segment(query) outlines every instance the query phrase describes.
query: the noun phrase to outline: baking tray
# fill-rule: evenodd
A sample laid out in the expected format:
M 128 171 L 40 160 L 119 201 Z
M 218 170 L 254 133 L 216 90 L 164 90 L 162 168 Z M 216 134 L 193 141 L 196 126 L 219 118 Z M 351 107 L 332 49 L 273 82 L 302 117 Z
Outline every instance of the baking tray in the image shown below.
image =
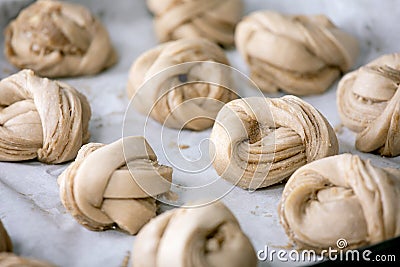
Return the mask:
M 131 251 L 135 237 L 115 231 L 99 232 L 90 232 L 80 225 L 66 212 L 59 199 L 56 179 L 68 164 L 58 165 L 46 165 L 33 161 L 21 163 L 0 163 L 0 217 L 12 238 L 17 254 L 46 260 L 60 266 L 121 266 Z M 152 28 L 152 18 L 146 7 L 144 0 L 135 1 L 125 0 L 108 1 L 104 0 L 82 0 L 75 1 L 88 7 L 95 14 L 99 16 L 108 29 L 119 55 L 119 61 L 116 66 L 96 76 L 64 79 L 88 97 L 93 111 L 93 115 L 90 123 L 91 141 L 109 143 L 122 137 L 125 113 L 129 103 L 125 91 L 130 65 L 142 53 L 158 44 Z M 361 46 L 361 54 L 355 68 L 381 55 L 399 51 L 400 37 L 397 20 L 400 16 L 400 6 L 397 0 L 374 1 L 364 0 L 347 1 L 343 0 L 330 1 L 326 0 L 287 0 L 271 1 L 245 0 L 245 14 L 255 10 L 270 9 L 286 13 L 324 14 L 330 17 L 337 25 L 358 38 Z M 277 207 L 284 185 L 280 184 L 254 192 L 234 188 L 222 200 L 237 217 L 244 231 L 250 238 L 256 250 L 264 249 L 266 245 L 272 249 L 287 249 L 288 241 L 277 215 Z M 355 134 L 341 127 L 335 100 L 337 82 L 326 93 L 302 98 L 317 108 L 337 130 L 340 146 L 340 153 L 349 152 L 371 160 L 378 166 L 399 168 L 400 158 L 388 158 L 357 152 L 354 147 Z M 183 131 L 179 138 L 176 131 L 167 129 L 163 134 L 165 149 L 175 154 L 181 151 L 188 158 L 197 158 L 201 150 L 200 141 L 209 136 L 210 130 L 199 132 Z M 161 146 L 160 139 L 161 125 L 151 120 L 147 124 L 146 136 L 158 155 L 161 163 L 169 164 Z M 0 25 L 3 29 L 7 21 L 16 14 L 19 8 L 30 1 L 0 0 Z M 130 134 L 143 134 L 143 127 L 146 117 L 129 110 L 128 122 Z M 248 69 L 236 50 L 228 50 L 227 54 L 233 67 L 248 74 Z M 0 54 L 0 79 L 18 71 Z M 305 265 L 313 262 L 281 262 L 276 260 L 260 262 L 260 266 Z M 201 175 L 205 177 L 216 177 L 216 172 L 209 168 Z M 188 149 L 180 150 L 179 144 L 188 145 Z M 4 46 L 4 38 L 1 36 L 1 51 Z M 176 171 L 175 176 L 183 175 Z

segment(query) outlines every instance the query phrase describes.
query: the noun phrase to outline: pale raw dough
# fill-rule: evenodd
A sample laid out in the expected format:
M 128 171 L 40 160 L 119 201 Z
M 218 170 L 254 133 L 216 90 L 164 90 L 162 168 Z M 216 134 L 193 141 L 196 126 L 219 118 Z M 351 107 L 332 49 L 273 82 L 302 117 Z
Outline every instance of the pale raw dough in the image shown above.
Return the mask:
M 20 257 L 14 254 L 10 253 L 0 253 L 0 266 L 5 267 L 55 267 L 55 265 L 50 264 L 46 262 L 33 259 Z
M 108 145 L 93 143 L 88 144 L 82 147 L 76 159 L 59 177 L 58 182 L 60 186 L 60 195 L 62 203 L 75 219 L 81 224 L 90 230 L 101 231 L 114 228 L 118 228 L 130 234 L 136 234 L 144 224 L 156 215 L 156 201 L 153 197 L 169 191 L 172 178 L 172 168 L 158 164 L 156 155 L 145 139 L 141 137 L 126 137 Z
M 11 252 L 13 249 L 12 243 L 10 238 L 8 234 L 1 221 L 0 219 L 0 253 L 3 252 Z
M 18 17 L 9 24 L 5 31 L 5 54 L 8 60 L 14 65 L 22 69 L 27 68 L 32 69 L 41 76 L 52 77 L 63 77 L 95 74 L 115 64 L 117 59 L 116 54 L 113 48 L 107 31 L 98 19 L 91 14 L 89 10 L 80 5 L 66 2 L 45 0 L 39 0 L 26 8 L 20 13 Z
M 274 98 L 254 97 L 235 100 L 225 105 L 219 112 L 210 137 L 210 156 L 213 160 L 213 165 L 219 175 L 228 181 L 243 188 L 257 189 L 278 183 L 288 177 L 298 168 L 310 162 L 338 153 L 338 142 L 333 129 L 324 116 L 317 111 L 314 107 L 297 97 L 293 96 L 285 96 L 281 98 Z
M 64 82 L 54 81 L 36 76 L 31 70 L 24 70 L 0 81 L 0 161 L 23 161 L 37 158 L 41 162 L 53 164 L 65 162 L 74 159 L 81 145 L 87 142 L 89 138 L 88 124 L 91 116 L 91 110 L 86 97 Z
M 223 50 L 206 39 L 194 38 L 192 39 L 183 39 L 163 44 L 144 53 L 135 61 L 131 68 L 127 87 L 128 97 L 133 98 L 132 105 L 143 114 L 149 115 L 154 119 L 168 127 L 180 129 L 202 130 L 211 127 L 218 112 L 226 102 L 236 98 L 236 94 L 233 90 L 231 72 L 228 61 Z M 187 80 L 188 84 L 182 85 L 182 76 Z
M 139 233 L 135 240 L 132 258 L 132 267 L 169 267 L 173 266 L 178 267 L 228 267 L 257 266 L 257 258 L 255 252 L 249 239 L 242 231 L 238 222 L 232 213 L 222 203 L 218 202 L 203 207 L 193 208 L 182 208 L 169 211 L 151 220 Z
M 357 137 L 355 146 L 359 150 L 365 152 L 372 152 L 391 157 L 400 155 L 400 88 L 400 53 L 384 55 L 355 71 L 345 75 L 338 85 L 337 96 L 337 103 L 339 114 L 344 125 L 357 133 Z
M 270 11 L 257 11 L 244 18 L 237 26 L 235 38 L 237 48 L 249 65 L 252 78 L 261 89 L 266 92 L 275 92 L 280 89 L 286 92 L 296 95 L 306 95 L 324 92 L 339 76 L 341 72 L 347 72 L 354 64 L 358 55 L 358 43 L 356 39 L 339 29 L 324 15 L 307 16 L 303 15 L 285 15 Z
M 182 38 L 201 37 L 209 39 L 211 41 L 224 46 L 231 46 L 234 42 L 234 30 L 242 15 L 243 9 L 243 5 L 242 0 L 176 0 L 147 0 L 148 7 L 155 16 L 154 22 L 156 34 L 161 42 L 180 39 Z
M 400 205 L 400 169 L 383 169 L 371 165 L 369 160 L 365 161 L 354 155 L 346 154 L 330 157 L 313 162 L 302 167 L 293 174 L 285 186 L 279 208 L 280 219 L 290 239 L 294 241 L 300 248 L 318 250 L 331 248 L 337 250 L 337 241 L 344 238 L 347 243 L 346 249 L 377 243 L 400 235 L 400 217 L 399 213 Z

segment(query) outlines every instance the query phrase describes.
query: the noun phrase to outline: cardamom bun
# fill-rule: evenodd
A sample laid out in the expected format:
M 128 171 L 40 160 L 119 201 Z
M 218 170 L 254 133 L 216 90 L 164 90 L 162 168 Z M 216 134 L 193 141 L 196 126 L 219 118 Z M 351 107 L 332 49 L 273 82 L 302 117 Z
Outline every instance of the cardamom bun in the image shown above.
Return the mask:
M 234 30 L 242 15 L 243 9 L 243 5 L 242 0 L 210 0 L 206 1 L 198 0 L 165 0 L 161 1 L 155 0 L 147 0 L 147 4 L 151 12 L 155 15 L 154 24 L 156 33 L 160 41 L 164 42 L 183 38 L 200 37 L 206 38 L 215 43 L 225 46 L 231 46 L 234 42 Z
M 307 16 L 303 15 L 285 15 L 270 11 L 257 11 L 246 17 L 238 24 L 235 35 L 236 46 L 250 67 L 252 78 L 262 91 L 272 93 L 281 90 L 294 95 L 305 95 L 323 93 L 338 78 L 341 72 L 346 72 L 354 65 L 359 53 L 358 41 L 353 37 L 339 29 L 324 15 Z
M 5 30 L 5 56 L 12 64 L 21 69 L 28 68 L 33 70 L 41 76 L 52 77 L 64 77 L 95 74 L 115 64 L 118 59 L 113 48 L 107 31 L 98 19 L 92 15 L 88 9 L 80 5 L 61 1 L 38 0 L 20 12 L 17 18 L 10 23 Z
M 91 111 L 89 104 L 85 96 L 66 83 L 38 77 L 30 70 L 23 70 L 0 81 L 0 161 L 22 161 L 36 158 L 43 163 L 55 164 L 65 162 L 74 159 L 81 145 L 87 142 L 90 136 L 88 128 Z
M 16 255 L 11 253 L 7 253 L 3 252 L 4 253 L 0 253 L 0 266 L 5 267 L 54 267 L 54 265 L 41 261 L 33 259 L 26 258 L 20 257 Z
M 139 233 L 135 240 L 132 258 L 132 266 L 137 267 L 168 267 L 172 266 L 181 267 L 203 267 L 210 266 L 228 267 L 257 266 L 257 258 L 255 252 L 251 243 L 247 236 L 243 233 L 237 220 L 227 207 L 219 202 L 196 208 L 183 208 L 171 210 L 164 213 L 151 220 Z
M 347 154 L 342 154 L 322 159 L 308 164 L 296 171 L 286 183 L 279 206 L 279 214 L 281 222 L 289 237 L 301 248 L 318 250 L 337 247 L 337 242 L 344 239 L 348 249 L 383 241 L 400 235 L 400 217 L 398 211 L 400 207 L 400 169 L 384 169 L 373 166 L 369 160 L 364 161 L 355 155 Z
M 184 128 L 194 130 L 202 130 L 211 127 L 218 112 L 224 104 L 237 97 L 232 88 L 232 78 L 228 61 L 223 50 L 215 44 L 205 39 L 194 38 L 192 39 L 183 39 L 163 44 L 144 53 L 135 61 L 130 70 L 129 79 L 127 87 L 128 95 L 132 100 L 133 107 L 145 115 L 149 115 L 154 119 L 168 127 L 179 129 Z
M 12 252 L 13 248 L 11 240 L 8 234 L 1 221 L 0 219 L 0 253 L 3 252 Z
M 127 137 L 107 145 L 96 143 L 89 143 L 81 148 L 76 159 L 58 178 L 61 200 L 66 209 L 80 224 L 91 230 L 100 231 L 117 228 L 130 234 L 136 234 L 144 224 L 156 215 L 156 203 L 155 196 L 169 191 L 172 178 L 172 168 L 158 164 L 156 155 L 145 139 L 141 137 Z
M 355 147 L 362 152 L 371 152 L 380 154 L 384 156 L 392 157 L 400 155 L 400 124 L 399 120 L 400 112 L 400 53 L 395 53 L 382 56 L 357 70 L 347 74 L 343 78 L 339 83 L 337 93 L 337 103 L 339 114 L 344 125 L 353 131 L 357 133 L 356 142 Z
M 234 100 L 225 105 L 221 110 L 218 115 L 210 136 L 210 156 L 213 160 L 213 165 L 218 174 L 226 180 L 243 188 L 255 189 L 269 186 L 280 182 L 287 178 L 300 167 L 310 162 L 338 153 L 338 142 L 333 129 L 324 116 L 312 106 L 299 98 L 294 96 L 285 96 L 281 98 L 252 97 Z

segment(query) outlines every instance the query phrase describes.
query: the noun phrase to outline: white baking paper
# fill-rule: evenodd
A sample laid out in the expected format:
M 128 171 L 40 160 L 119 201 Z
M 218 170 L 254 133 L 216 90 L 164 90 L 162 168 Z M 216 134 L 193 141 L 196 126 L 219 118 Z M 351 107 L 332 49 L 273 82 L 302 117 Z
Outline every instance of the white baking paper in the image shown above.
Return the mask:
M 76 222 L 65 210 L 60 201 L 56 179 L 68 164 L 60 165 L 46 165 L 32 161 L 23 163 L 0 163 L 0 216 L 12 239 L 17 254 L 46 260 L 60 266 L 121 266 L 126 256 L 131 252 L 135 237 L 115 231 L 95 232 L 87 230 Z M 93 115 L 90 123 L 91 141 L 108 143 L 121 138 L 125 111 L 129 103 L 126 94 L 126 87 L 128 71 L 133 61 L 143 52 L 157 45 L 152 26 L 152 17 L 146 8 L 145 0 L 82 0 L 76 1 L 86 6 L 101 18 L 108 29 L 119 55 L 119 61 L 116 66 L 96 76 L 69 79 L 65 79 L 88 97 L 93 111 Z M 361 54 L 356 67 L 386 53 L 398 52 L 400 47 L 400 32 L 399 27 L 400 5 L 398 0 L 371 1 L 367 0 L 296 0 L 245 0 L 246 9 L 245 13 L 261 9 L 270 9 L 287 13 L 324 14 L 330 17 L 337 25 L 358 38 L 361 45 Z M 288 241 L 277 215 L 277 207 L 284 185 L 276 185 L 253 193 L 236 187 L 222 199 L 237 217 L 244 231 L 250 238 L 256 250 L 264 249 L 265 245 L 277 250 L 287 246 Z M 164 129 L 164 148 L 173 154 L 179 153 L 179 144 L 190 146 L 182 152 L 188 159 L 197 159 L 201 150 L 200 141 L 208 137 L 211 130 L 200 132 L 183 132 L 179 138 L 176 130 Z M 331 89 L 322 95 L 312 96 L 303 98 L 322 112 L 334 127 L 339 126 L 340 122 L 336 107 L 335 95 L 337 83 Z M 340 142 L 340 152 L 350 152 L 370 159 L 379 166 L 399 168 L 400 158 L 388 158 L 357 152 L 354 147 L 354 134 L 344 128 L 338 135 Z M 161 125 L 151 120 L 147 125 L 146 136 L 158 155 L 161 163 L 169 164 L 160 141 Z M 129 134 L 142 134 L 145 117 L 137 113 L 128 113 Z M 248 68 L 235 50 L 227 51 L 232 66 L 248 74 Z M 0 79 L 18 71 L 0 54 Z M 299 263 L 286 263 L 276 260 L 272 262 L 260 262 L 260 266 L 298 265 Z M 11 2 L 16 2 L 18 6 L 24 1 L 0 0 L 0 9 L 9 8 Z M 215 171 L 210 168 L 197 177 L 216 177 Z M 4 14 L 0 19 L 0 25 L 3 29 L 8 18 Z M 1 51 L 4 46 L 4 38 L 1 37 Z M 12 16 L 13 12 L 0 12 Z M 194 178 L 187 174 L 187 179 Z

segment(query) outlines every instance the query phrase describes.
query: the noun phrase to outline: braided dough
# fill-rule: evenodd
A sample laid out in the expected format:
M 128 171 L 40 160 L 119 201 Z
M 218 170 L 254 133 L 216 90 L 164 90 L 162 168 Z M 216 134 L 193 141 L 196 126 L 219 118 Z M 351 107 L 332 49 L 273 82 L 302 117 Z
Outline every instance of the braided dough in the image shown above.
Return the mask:
M 3 252 L 11 252 L 13 248 L 12 243 L 10 238 L 1 221 L 0 219 L 0 253 Z
M 5 31 L 5 54 L 7 58 L 11 63 L 20 68 L 28 68 L 33 70 L 41 76 L 54 77 L 74 76 L 95 74 L 115 64 L 117 57 L 112 45 L 107 31 L 98 19 L 93 16 L 86 8 L 80 5 L 59 1 L 39 0 L 22 11 L 16 19 L 9 24 Z
M 257 189 L 281 182 L 292 174 L 298 168 L 310 162 L 338 153 L 338 144 L 336 136 L 332 128 L 328 122 L 313 106 L 294 96 L 285 96 L 281 98 L 272 98 L 254 97 L 235 100 L 225 105 L 219 112 L 210 137 L 210 156 L 214 159 L 213 165 L 219 175 L 230 182 L 243 188 Z
M 167 43 L 159 46 L 146 52 L 137 59 L 131 67 L 127 89 L 129 98 L 134 96 L 132 104 L 136 109 L 168 127 L 180 129 L 202 130 L 211 127 L 218 112 L 226 102 L 236 98 L 236 94 L 232 91 L 230 70 L 228 61 L 223 50 L 205 39 L 194 38 L 192 39 L 183 39 Z M 206 62 L 192 62 L 194 61 L 208 61 Z M 186 81 L 182 82 L 182 76 Z M 226 65 L 215 64 L 221 63 Z
M 241 17 L 243 9 L 243 5 L 242 0 L 209 0 L 205 1 L 201 0 L 165 0 L 161 1 L 157 0 L 147 0 L 148 7 L 155 16 L 154 24 L 156 33 L 160 41 L 162 42 L 184 38 L 201 37 L 206 38 L 215 43 L 225 46 L 233 45 L 234 41 L 234 29 Z
M 55 164 L 65 162 L 74 158 L 82 144 L 87 142 L 89 138 L 88 124 L 91 114 L 90 106 L 85 97 L 72 87 L 60 81 L 54 81 L 36 76 L 31 70 L 24 70 L 5 79 L 0 82 L 0 161 L 23 161 L 37 158 L 40 162 Z
M 302 248 L 321 249 L 335 246 L 338 239 L 345 239 L 348 245 L 347 249 L 375 243 L 400 235 L 400 217 L 398 211 L 400 207 L 400 170 L 394 169 L 382 169 L 371 165 L 369 161 L 363 161 L 357 156 L 349 154 L 342 154 L 313 162 L 302 167 L 293 174 L 285 186 L 279 208 L 281 222 L 290 238 Z
M 399 120 L 400 112 L 400 53 L 385 55 L 377 59 L 355 71 L 345 75 L 339 84 L 337 94 L 337 105 L 340 116 L 344 125 L 357 133 L 356 146 L 357 149 L 364 152 L 374 152 L 382 155 L 391 157 L 400 155 L 400 124 Z
M 5 267 L 18 267 L 16 266 L 23 267 L 53 267 L 55 266 L 46 262 L 21 257 L 14 255 L 16 254 L 8 253 L 0 253 L 0 266 Z
M 117 227 L 130 234 L 136 234 L 144 224 L 156 215 L 156 202 L 153 197 L 169 191 L 172 174 L 172 168 L 158 164 L 156 155 L 145 139 L 141 137 L 128 137 L 107 145 L 92 143 L 86 145 L 81 148 L 76 159 L 59 177 L 60 195 L 62 203 L 78 222 L 90 230 L 101 231 Z
M 356 61 L 358 54 L 358 43 L 356 39 L 339 29 L 324 15 L 307 16 L 297 15 L 284 15 L 269 11 L 258 11 L 250 15 L 238 24 L 235 36 L 237 48 L 250 66 L 252 78 L 261 89 L 267 92 L 275 92 L 279 89 L 295 95 L 304 95 L 320 93 L 324 92 L 338 77 L 340 73 L 349 70 Z
M 181 267 L 200 266 L 204 267 L 209 266 L 230 267 L 253 266 L 257 266 L 257 259 L 251 243 L 247 236 L 243 233 L 238 222 L 232 213 L 221 203 L 217 202 L 200 208 L 180 209 L 176 209 L 166 212 L 150 221 L 139 233 L 135 240 L 132 258 L 133 267 L 167 267 L 172 266 Z

